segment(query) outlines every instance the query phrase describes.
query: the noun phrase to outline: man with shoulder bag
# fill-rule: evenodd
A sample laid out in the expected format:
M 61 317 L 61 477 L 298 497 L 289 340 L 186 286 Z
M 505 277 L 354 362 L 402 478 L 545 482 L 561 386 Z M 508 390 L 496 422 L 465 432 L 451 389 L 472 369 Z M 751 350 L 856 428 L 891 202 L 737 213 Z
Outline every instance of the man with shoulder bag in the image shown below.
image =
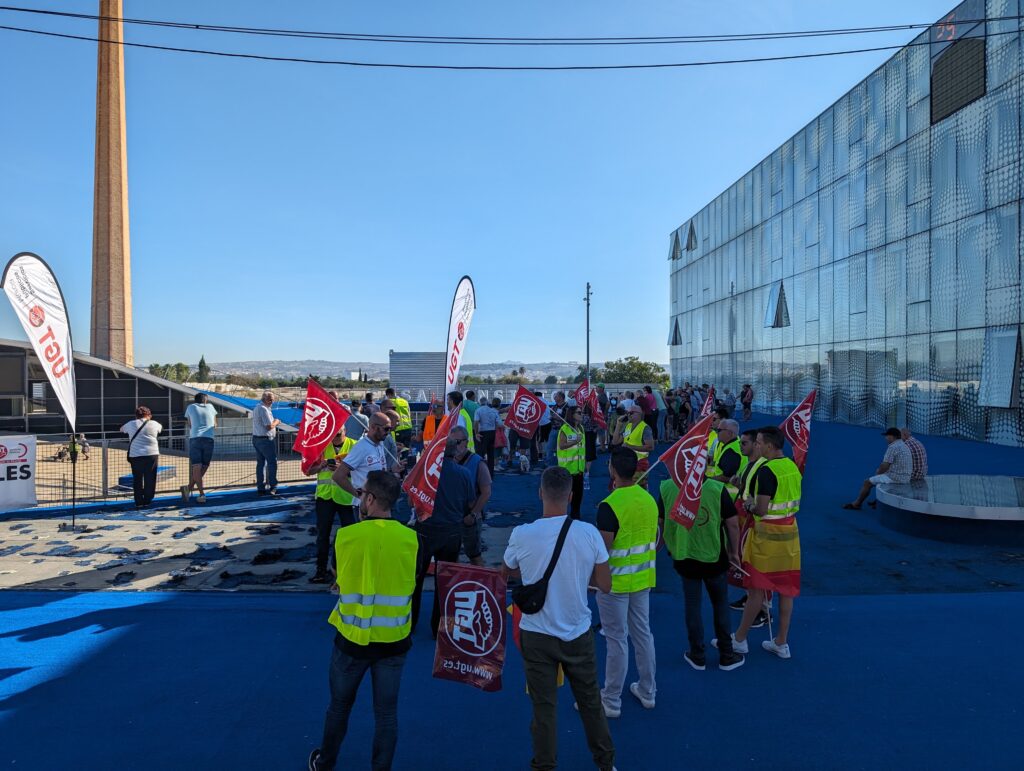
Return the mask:
M 602 771 L 614 770 L 614 749 L 600 695 L 590 611 L 587 600 L 588 585 L 608 593 L 611 589 L 608 552 L 597 529 L 588 523 L 573 520 L 566 515 L 572 493 L 572 476 L 562 467 L 551 467 L 543 473 L 539 490 L 544 512 L 540 520 L 513 529 L 504 557 L 503 575 L 520 578 L 523 585 L 513 590 L 513 600 L 523 613 L 520 626 L 522 655 L 533 712 L 531 727 L 534 750 L 530 768 L 539 771 L 557 768 L 557 672 L 560 665 L 571 686 L 595 764 Z

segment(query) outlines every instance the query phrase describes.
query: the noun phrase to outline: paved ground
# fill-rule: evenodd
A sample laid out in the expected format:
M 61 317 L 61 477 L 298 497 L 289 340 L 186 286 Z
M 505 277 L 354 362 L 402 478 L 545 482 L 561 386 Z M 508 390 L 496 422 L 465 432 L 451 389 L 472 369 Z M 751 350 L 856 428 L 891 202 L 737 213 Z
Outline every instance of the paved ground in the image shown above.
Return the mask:
M 800 519 L 804 558 L 804 593 L 797 603 L 791 638 L 794 658 L 786 663 L 755 649 L 740 671 L 693 673 L 679 658 L 685 646 L 680 587 L 666 555 L 661 555 L 652 615 L 659 656 L 658 707 L 649 713 L 630 701 L 613 727 L 621 769 L 675 769 L 683 766 L 756 768 L 1019 767 L 1012 740 L 1019 728 L 1024 675 L 1001 642 L 1024 633 L 1024 527 L 935 522 L 885 511 L 847 512 L 838 507 L 877 464 L 885 443 L 875 430 L 816 423 Z M 291 588 L 292 592 L 26 591 L 76 581 L 76 586 L 172 589 L 170 566 L 192 564 L 195 550 L 228 548 L 233 557 L 210 561 L 178 584 L 201 589 L 254 588 L 241 581 L 223 583 L 220 574 L 310 569 L 309 561 L 250 564 L 263 549 L 309 548 L 311 515 L 300 495 L 263 510 L 233 500 L 226 511 L 200 516 L 168 510 L 145 520 L 112 517 L 86 521 L 95 530 L 68 538 L 56 532 L 54 520 L 0 521 L 0 574 L 5 590 L 0 599 L 0 766 L 64 769 L 220 767 L 298 769 L 318 738 L 324 705 L 331 630 L 324 622 L 332 600 L 296 578 L 256 589 Z M 519 656 L 509 653 L 503 693 L 489 694 L 430 678 L 431 643 L 423 624 L 407 665 L 402 694 L 402 733 L 396 769 L 521 769 L 529 765 L 529 712 Z M 1013 474 L 1024 466 L 1024 451 L 927 437 L 932 473 Z M 537 516 L 536 477 L 500 476 L 488 530 L 489 561 L 496 562 L 510 527 Z M 162 552 L 137 564 L 104 565 L 139 555 L 31 555 L 66 546 L 79 550 L 137 526 L 148 530 L 143 548 Z M 561 768 L 589 768 L 578 719 L 566 690 L 560 704 Z M 351 723 L 346 751 L 353 767 L 367 767 L 371 718 L 368 688 L 363 691 Z M 599 461 L 584 511 L 592 513 L 607 477 Z M 29 575 L 33 568 L 57 569 L 68 576 Z M 174 539 L 174 534 L 198 524 L 207 526 Z

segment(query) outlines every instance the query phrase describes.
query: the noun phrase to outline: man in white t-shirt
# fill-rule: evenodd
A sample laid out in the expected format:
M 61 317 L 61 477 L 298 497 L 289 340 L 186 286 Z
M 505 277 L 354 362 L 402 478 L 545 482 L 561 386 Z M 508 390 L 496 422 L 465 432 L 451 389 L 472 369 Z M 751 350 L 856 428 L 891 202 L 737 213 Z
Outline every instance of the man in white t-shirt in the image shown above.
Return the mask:
M 391 429 L 391 422 L 385 414 L 379 412 L 370 417 L 367 430 L 346 456 L 341 460 L 332 478 L 333 482 L 353 496 L 353 507 L 359 506 L 362 489 L 370 471 L 396 470 L 389 463 L 384 447 L 384 441 Z
M 536 614 L 523 614 L 520 626 L 522 652 L 529 694 L 533 703 L 533 720 L 531 726 L 534 753 L 531 768 L 554 769 L 557 763 L 557 672 L 560 664 L 570 682 L 595 764 L 603 771 L 613 770 L 614 749 L 599 691 L 591 616 L 587 600 L 587 587 L 593 585 L 603 592 L 612 590 L 608 552 L 600 535 L 592 524 L 573 520 L 550 579 L 543 608 Z M 552 557 L 571 497 L 572 478 L 563 467 L 551 467 L 541 477 L 540 495 L 543 505 L 543 518 L 529 524 L 518 526 L 512 531 L 504 557 L 504 575 L 519 577 L 524 584 L 534 584 L 542 578 Z

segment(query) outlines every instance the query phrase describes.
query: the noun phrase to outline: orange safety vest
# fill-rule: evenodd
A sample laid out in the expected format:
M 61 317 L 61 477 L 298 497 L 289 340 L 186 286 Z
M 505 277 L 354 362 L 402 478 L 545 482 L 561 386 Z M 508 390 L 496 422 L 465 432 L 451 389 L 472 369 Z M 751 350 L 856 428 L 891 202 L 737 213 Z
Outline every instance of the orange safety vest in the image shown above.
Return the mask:
M 433 414 L 427 416 L 422 434 L 422 438 L 424 442 L 430 442 L 434 437 L 439 423 Z

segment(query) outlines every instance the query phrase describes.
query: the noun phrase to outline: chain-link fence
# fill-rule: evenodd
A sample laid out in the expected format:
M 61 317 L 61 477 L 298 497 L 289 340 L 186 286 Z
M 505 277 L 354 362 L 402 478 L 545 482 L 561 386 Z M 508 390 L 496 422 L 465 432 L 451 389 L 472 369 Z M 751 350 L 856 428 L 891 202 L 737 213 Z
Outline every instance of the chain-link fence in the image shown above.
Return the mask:
M 132 471 L 127 455 L 129 438 L 124 435 L 87 436 L 73 468 L 68 450 L 68 435 L 37 435 L 36 487 L 38 507 L 70 506 L 74 484 L 78 503 L 132 498 L 133 482 Z M 217 427 L 212 461 L 204 477 L 206 491 L 250 487 L 255 485 L 256 456 L 252 444 L 252 434 L 247 425 Z M 187 431 L 166 429 L 158 438 L 160 452 L 157 477 L 157 496 L 178 493 L 189 484 L 190 468 Z M 278 464 L 277 475 L 279 484 L 313 480 L 300 470 L 300 456 L 292 450 L 295 434 L 279 432 L 277 438 Z

